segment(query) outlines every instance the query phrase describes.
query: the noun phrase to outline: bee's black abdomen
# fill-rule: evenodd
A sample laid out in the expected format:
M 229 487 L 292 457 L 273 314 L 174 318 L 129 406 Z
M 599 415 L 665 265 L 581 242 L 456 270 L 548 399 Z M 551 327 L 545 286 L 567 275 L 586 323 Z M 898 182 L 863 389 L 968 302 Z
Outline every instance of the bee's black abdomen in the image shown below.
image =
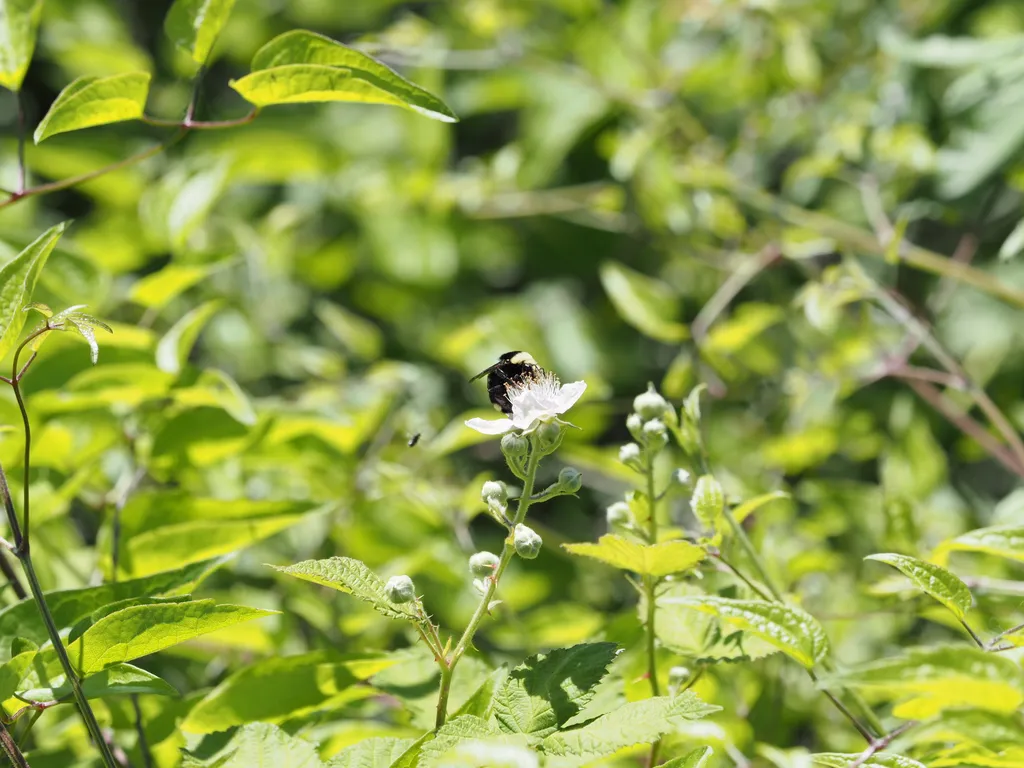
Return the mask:
M 496 409 L 507 415 L 511 414 L 512 408 L 508 393 L 508 386 L 519 386 L 537 377 L 543 371 L 528 353 L 520 351 L 511 351 L 501 355 L 497 363 L 479 374 L 474 379 L 487 374 L 487 387 L 490 400 Z

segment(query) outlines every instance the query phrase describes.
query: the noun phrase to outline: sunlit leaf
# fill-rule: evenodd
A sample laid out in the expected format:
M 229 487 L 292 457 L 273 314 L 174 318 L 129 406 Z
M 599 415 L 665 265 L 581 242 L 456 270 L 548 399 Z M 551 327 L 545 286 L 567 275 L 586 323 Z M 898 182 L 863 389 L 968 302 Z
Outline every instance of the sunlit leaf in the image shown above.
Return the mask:
M 737 523 L 742 522 L 748 517 L 763 506 L 777 500 L 787 499 L 791 498 L 789 494 L 783 491 L 773 491 L 747 500 L 736 506 L 732 511 L 733 516 Z
M 698 748 L 684 756 L 670 760 L 661 764 L 661 768 L 707 768 L 708 762 L 715 752 L 712 747 L 707 746 Z
M 860 753 L 845 754 L 835 753 L 820 753 L 812 755 L 812 759 L 815 765 L 825 766 L 827 768 L 847 768 L 855 764 L 869 768 L 928 768 L 924 764 L 912 759 L 897 755 L 880 752 L 862 761 Z
M 20 89 L 34 50 L 39 22 L 44 0 L 0 0 L 0 86 L 16 92 Z
M 0 271 L 0 360 L 4 357 L 17 342 L 26 321 L 27 315 L 22 308 L 29 302 L 40 274 L 58 241 L 67 227 L 67 223 L 62 223 L 50 228 L 3 267 Z
M 103 78 L 95 77 L 82 77 L 69 84 L 58 96 L 36 129 L 34 139 L 37 144 L 52 135 L 107 124 L 137 119 L 143 115 L 151 77 L 148 72 L 132 72 Z
M 593 558 L 617 568 L 635 572 L 643 575 L 659 577 L 692 569 L 705 558 L 706 554 L 702 548 L 685 541 L 671 541 L 652 545 L 640 544 L 613 534 L 606 534 L 601 537 L 597 543 L 564 544 L 563 547 L 572 554 Z
M 309 560 L 285 567 L 271 566 L 280 572 L 346 593 L 371 604 L 380 613 L 388 618 L 420 620 L 420 617 L 412 603 L 396 604 L 388 599 L 385 592 L 385 582 L 360 561 L 352 558 L 336 556 L 325 560 Z
M 944 565 L 948 560 L 950 553 L 956 551 L 966 551 L 983 553 L 1024 562 L 1024 526 L 1013 524 L 977 529 L 953 539 L 942 542 L 935 550 L 933 560 Z
M 257 105 L 302 101 L 362 101 L 402 106 L 429 117 L 446 122 L 453 122 L 458 119 L 444 102 L 366 54 L 343 45 L 327 37 L 303 30 L 295 30 L 278 36 L 259 49 L 252 60 L 253 74 L 231 84 L 246 98 Z M 251 79 L 265 71 L 276 72 L 274 76 Z M 276 86 L 272 82 L 285 79 L 294 81 L 288 85 Z M 329 77 L 326 72 L 332 68 L 342 74 L 338 77 Z M 300 65 L 313 65 L 305 70 L 288 68 Z
M 676 605 L 716 616 L 726 624 L 763 640 L 809 669 L 827 657 L 829 650 L 828 639 L 819 623 L 802 609 L 783 604 L 758 600 L 741 600 L 707 596 L 693 597 L 665 598 L 662 602 L 667 605 Z
M 175 45 L 189 53 L 195 62 L 202 64 L 206 62 L 214 45 L 232 10 L 235 0 L 175 0 L 165 20 L 165 31 Z
M 376 737 L 363 740 L 344 749 L 325 763 L 325 768 L 390 768 L 409 748 L 414 740 L 391 737 Z
M 912 557 L 891 553 L 882 553 L 869 556 L 865 559 L 879 561 L 893 566 L 910 579 L 917 587 L 949 609 L 959 619 L 963 620 L 972 603 L 972 596 L 968 587 L 958 577 L 941 567 Z
M 276 725 L 264 723 L 252 723 L 243 726 L 233 733 L 225 745 L 212 756 L 201 758 L 186 752 L 181 764 L 183 768 L 253 768 L 257 766 L 273 766 L 277 768 L 322 768 L 316 744 L 299 737 L 291 735 Z
M 132 301 L 148 308 L 160 308 L 207 277 L 210 272 L 209 266 L 177 265 L 172 264 L 137 281 L 133 286 L 129 296 Z

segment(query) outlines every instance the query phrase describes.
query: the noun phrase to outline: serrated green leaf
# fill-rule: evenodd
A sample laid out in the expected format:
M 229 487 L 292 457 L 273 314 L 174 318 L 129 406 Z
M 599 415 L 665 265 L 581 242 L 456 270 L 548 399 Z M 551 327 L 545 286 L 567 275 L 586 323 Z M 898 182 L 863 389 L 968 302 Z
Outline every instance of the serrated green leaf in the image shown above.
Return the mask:
M 711 746 L 704 746 L 696 749 L 684 756 L 670 760 L 661 764 L 661 768 L 707 768 L 708 762 L 715 752 Z
M 95 673 L 112 664 L 130 661 L 162 650 L 208 633 L 247 621 L 272 615 L 277 612 L 235 605 L 217 604 L 211 599 L 186 603 L 133 606 L 105 617 L 92 626 L 79 638 L 67 646 L 68 655 L 76 670 L 83 675 Z
M 736 506 L 732 511 L 733 516 L 737 523 L 741 523 L 748 517 L 763 506 L 777 500 L 790 499 L 791 495 L 783 491 L 773 491 L 748 500 Z
M 0 0 L 0 86 L 14 92 L 19 91 L 33 54 L 43 4 L 43 0 Z
M 509 672 L 508 667 L 502 666 L 494 670 L 494 671 L 465 702 L 457 711 L 455 715 L 472 715 L 486 719 L 492 714 L 494 697 L 508 678 Z
M 156 363 L 160 370 L 173 375 L 179 374 L 187 362 L 190 353 L 204 327 L 222 307 L 222 302 L 215 300 L 205 303 L 191 310 L 178 320 L 158 342 L 155 353 Z
M 674 343 L 688 338 L 689 332 L 686 326 L 676 321 L 681 308 L 681 302 L 667 285 L 616 262 L 604 262 L 600 269 L 601 283 L 620 317 L 643 334 L 663 342 Z
M 37 144 L 56 134 L 124 121 L 138 119 L 144 112 L 151 76 L 148 72 L 130 72 L 106 77 L 83 76 L 66 86 L 57 97 L 35 131 L 34 140 Z
M 1024 561 L 1024 525 L 1010 524 L 977 529 L 942 543 L 936 548 L 932 559 L 942 564 L 947 563 L 949 554 L 954 551 L 967 551 L 984 553 L 1019 561 Z
M 660 577 L 689 570 L 702 561 L 707 555 L 701 547 L 685 541 L 673 541 L 650 545 L 640 544 L 613 534 L 607 534 L 600 537 L 597 543 L 578 543 L 561 545 L 570 553 L 595 559 L 617 568 L 649 576 Z
M 234 672 L 194 706 L 180 726 L 184 731 L 194 733 L 213 733 L 251 722 L 279 722 L 290 717 L 299 717 L 317 709 L 335 707 L 345 703 L 378 694 L 372 687 L 357 684 L 396 662 L 384 656 L 355 658 L 346 660 L 321 651 L 296 656 L 266 659 Z
M 212 49 L 232 10 L 235 0 L 175 0 L 166 18 L 164 27 L 167 34 L 174 44 L 191 55 L 194 61 L 199 64 L 205 64 Z
M 863 689 L 877 696 L 900 701 L 893 714 L 908 719 L 925 719 L 945 710 L 970 707 L 1002 713 L 1014 712 L 1024 701 L 1024 673 L 1012 659 L 970 647 L 949 646 L 909 650 L 898 656 L 874 661 L 845 671 L 829 678 L 845 686 Z
M 30 300 L 40 274 L 58 241 L 69 223 L 65 222 L 51 227 L 16 256 L 0 270 L 0 360 L 16 345 L 28 315 L 22 309 Z
M 454 718 L 445 723 L 436 733 L 433 739 L 423 744 L 420 750 L 420 761 L 416 764 L 424 768 L 436 765 L 449 751 L 460 743 L 471 740 L 487 740 L 498 739 L 505 735 L 488 721 L 471 715 L 464 715 Z
M 924 764 L 912 759 L 893 754 L 879 753 L 858 764 L 864 768 L 928 768 Z M 839 753 L 820 753 L 812 755 L 812 759 L 815 764 L 832 768 L 847 768 L 857 762 L 861 757 L 860 753 L 845 754 Z
M 129 296 L 132 301 L 146 308 L 157 309 L 164 306 L 182 293 L 200 282 L 208 276 L 211 270 L 209 266 L 181 265 L 170 264 L 159 271 L 139 279 L 133 286 Z
M 166 594 L 177 591 L 190 589 L 215 568 L 221 564 L 222 560 L 205 560 L 171 571 L 154 574 L 150 576 L 80 589 L 45 592 L 46 601 L 58 629 L 62 630 L 72 626 L 84 617 L 108 604 L 135 597 Z M 39 645 L 47 641 L 49 637 L 34 600 L 29 598 L 0 610 L 0 636 L 12 636 L 25 638 Z
M 325 768 L 389 768 L 413 745 L 413 740 L 391 737 L 374 737 L 363 740 L 344 749 L 325 763 Z
M 367 78 L 362 71 L 312 64 L 291 64 L 254 72 L 238 80 L 233 80 L 228 84 L 248 101 L 258 107 L 282 104 L 324 102 L 351 102 L 399 106 L 447 122 L 455 122 L 453 117 L 441 116 L 425 111 L 384 89 L 376 79 Z
M 911 557 L 892 553 L 882 553 L 868 556 L 864 559 L 878 561 L 893 566 L 906 576 L 921 590 L 945 606 L 959 619 L 964 619 L 972 603 L 972 595 L 966 584 L 953 574 L 940 566 Z
M 288 567 L 270 566 L 283 573 L 346 593 L 371 604 L 380 613 L 387 618 L 420 620 L 420 616 L 412 604 L 396 604 L 387 599 L 385 592 L 385 582 L 372 571 L 361 561 L 351 558 L 336 556 L 328 559 L 303 561 Z
M 509 733 L 522 733 L 540 737 L 548 735 L 579 712 L 593 696 L 595 687 L 604 675 L 616 654 L 616 645 L 612 643 L 587 643 L 532 656 L 512 671 L 494 697 L 494 716 L 502 730 Z
M 803 610 L 783 604 L 757 600 L 738 600 L 711 596 L 667 598 L 660 602 L 669 605 L 677 605 L 717 616 L 726 624 L 742 631 L 748 632 L 773 646 L 809 669 L 824 659 L 829 653 L 828 639 L 819 623 Z
M 299 737 L 290 735 L 275 724 L 253 723 L 239 728 L 224 747 L 214 755 L 207 758 L 200 758 L 186 753 L 182 768 L 255 768 L 265 766 L 269 768 L 323 768 L 315 744 Z
M 457 122 L 455 114 L 443 101 L 403 77 L 389 67 L 367 55 L 324 36 L 303 30 L 293 30 L 274 38 L 257 51 L 252 62 L 253 73 L 276 69 L 282 74 L 296 71 L 282 69 L 289 66 L 312 65 L 328 69 L 347 70 L 353 78 L 364 83 L 356 88 L 365 88 L 369 98 L 360 97 L 333 99 L 329 98 L 289 99 L 295 100 L 322 101 L 326 100 L 365 101 L 402 106 L 431 118 L 447 122 Z
M 656 697 L 628 703 L 618 709 L 574 730 L 562 731 L 547 736 L 540 746 L 547 755 L 573 759 L 553 761 L 556 766 L 579 766 L 633 745 L 651 743 L 677 728 L 681 722 L 700 719 L 720 709 L 705 703 L 690 690 L 676 697 Z

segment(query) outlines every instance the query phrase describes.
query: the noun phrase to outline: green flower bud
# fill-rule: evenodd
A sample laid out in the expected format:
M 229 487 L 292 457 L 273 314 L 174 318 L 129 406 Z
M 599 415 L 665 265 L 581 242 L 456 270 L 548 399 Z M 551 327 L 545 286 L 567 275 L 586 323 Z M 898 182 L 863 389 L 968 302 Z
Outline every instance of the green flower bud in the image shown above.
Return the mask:
M 627 443 L 620 448 L 619 453 L 619 460 L 627 466 L 639 472 L 643 472 L 644 468 L 642 460 L 641 448 L 635 443 Z
M 654 452 L 658 452 L 668 444 L 668 435 L 666 426 L 662 421 L 655 419 L 645 423 L 643 429 L 643 441 L 648 449 Z
M 558 478 L 558 484 L 564 493 L 569 494 L 573 494 L 579 491 L 582 486 L 582 476 L 580 472 L 572 467 L 565 467 L 560 472 Z
M 385 586 L 385 592 L 387 599 L 396 604 L 403 604 L 413 601 L 416 597 L 414 584 L 411 578 L 406 575 L 398 575 L 390 578 Z
M 717 527 L 717 523 L 724 509 L 724 497 L 723 490 L 719 482 L 712 475 L 703 475 L 697 481 L 691 499 L 691 507 L 695 515 L 705 527 L 713 529 Z
M 508 498 L 507 489 L 504 483 L 497 481 L 485 481 L 482 487 L 481 494 L 482 499 L 489 507 L 496 506 L 502 509 L 506 507 Z
M 638 413 L 631 413 L 626 420 L 626 425 L 628 430 L 635 440 L 640 441 L 643 439 L 642 428 L 643 430 L 644 421 Z
M 554 421 L 547 421 L 541 423 L 534 432 L 535 447 L 540 451 L 542 456 L 551 454 L 558 448 L 561 443 L 564 432 L 564 426 Z
M 472 555 L 469 559 L 469 570 L 473 576 L 481 578 L 492 576 L 499 564 L 499 557 L 491 552 L 485 551 L 481 551 Z
M 690 484 L 692 478 L 690 472 L 681 468 L 677 468 L 673 473 L 672 478 L 674 482 L 682 486 L 686 486 Z
M 692 673 L 689 668 L 682 666 L 673 666 L 669 671 L 668 676 L 669 688 L 678 689 L 689 681 Z
M 674 419 L 674 410 L 668 402 L 655 388 L 653 383 L 649 383 L 647 391 L 637 396 L 633 401 L 634 410 L 645 422 L 654 419 L 666 420 L 670 418 Z
M 620 501 L 612 504 L 606 510 L 606 521 L 610 529 L 621 528 L 631 526 L 634 522 L 633 514 L 628 504 Z
M 504 435 L 501 440 L 501 450 L 507 459 L 519 459 L 527 457 L 529 453 L 529 439 L 518 433 L 509 432 Z
M 531 560 L 536 558 L 541 550 L 543 542 L 540 536 L 530 528 L 519 523 L 515 528 L 513 536 L 515 549 L 518 555 L 525 559 Z

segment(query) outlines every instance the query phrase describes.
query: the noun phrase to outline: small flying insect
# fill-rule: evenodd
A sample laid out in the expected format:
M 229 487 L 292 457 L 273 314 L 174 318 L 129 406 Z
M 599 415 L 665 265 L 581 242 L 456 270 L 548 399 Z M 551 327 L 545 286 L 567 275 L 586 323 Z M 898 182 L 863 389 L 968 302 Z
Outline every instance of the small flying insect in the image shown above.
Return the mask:
M 412 447 L 416 446 L 420 439 L 421 433 L 417 432 L 409 438 L 407 443 L 408 447 Z
M 522 351 L 511 351 L 500 355 L 498 362 L 473 377 L 470 382 L 487 375 L 487 388 L 490 400 L 496 409 L 507 415 L 512 414 L 512 406 L 508 394 L 508 388 L 521 386 L 540 377 L 543 371 L 530 354 Z

